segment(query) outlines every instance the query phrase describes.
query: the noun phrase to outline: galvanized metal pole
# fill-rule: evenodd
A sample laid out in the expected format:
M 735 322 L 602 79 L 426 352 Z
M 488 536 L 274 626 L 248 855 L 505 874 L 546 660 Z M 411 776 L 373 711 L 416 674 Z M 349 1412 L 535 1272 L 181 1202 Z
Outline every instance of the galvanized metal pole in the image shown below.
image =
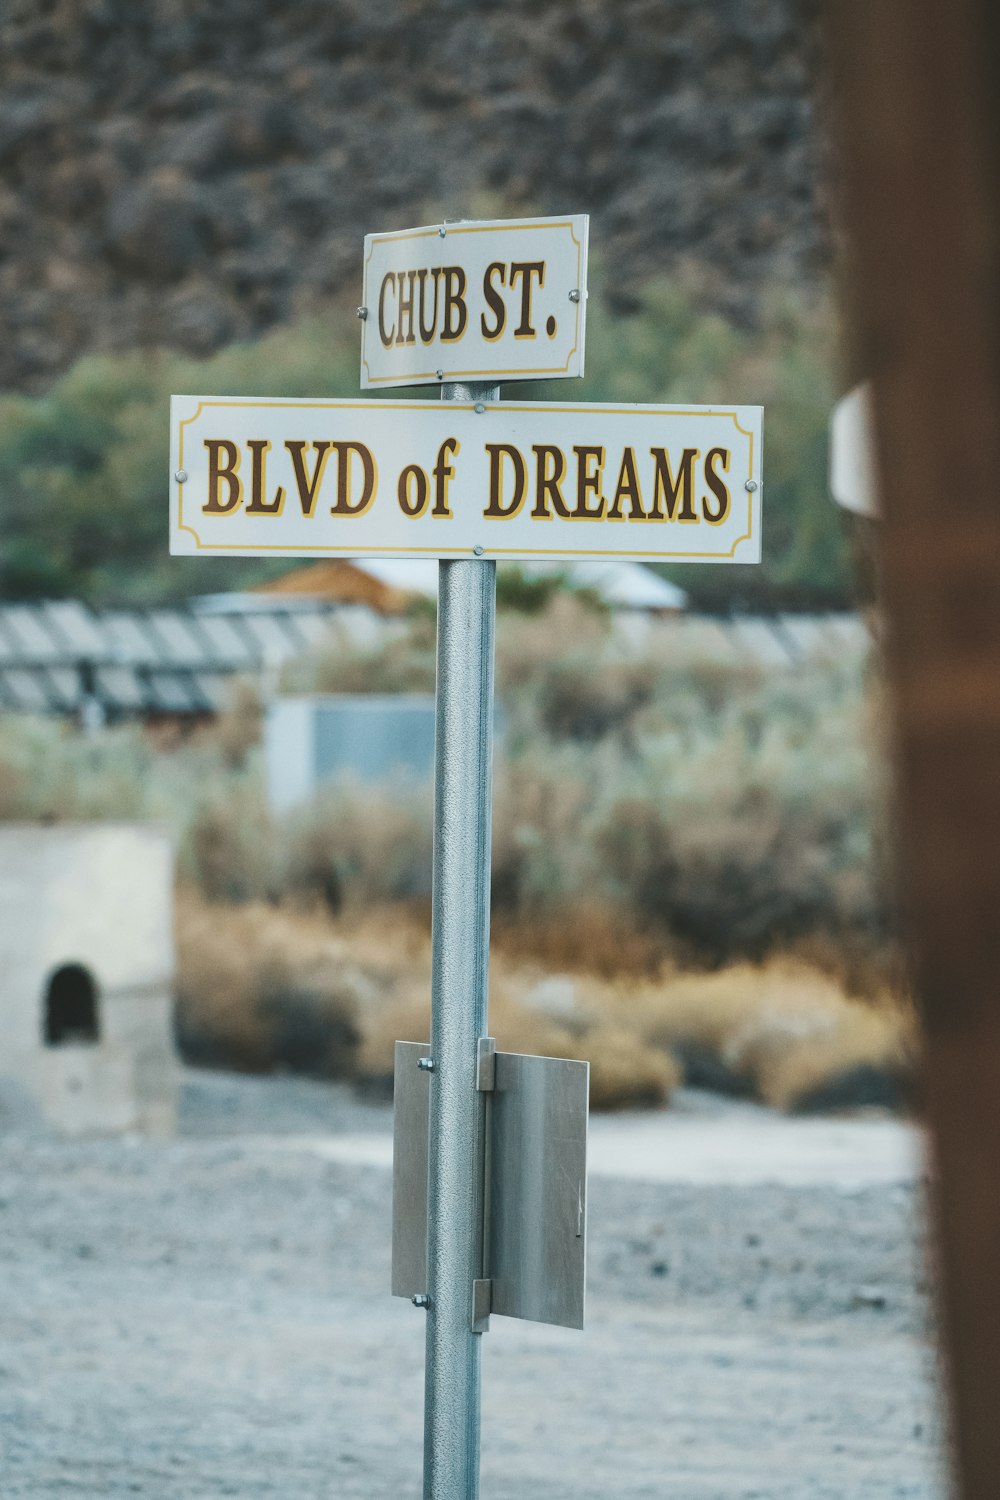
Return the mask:
M 425 1383 L 424 1500 L 475 1500 L 479 1493 L 480 1413 L 480 1336 L 472 1332 L 473 1282 L 482 1275 L 482 1165 L 485 1095 L 477 1089 L 478 1043 L 486 1033 L 490 884 L 495 562 L 473 558 L 439 562 L 433 919 L 433 954 L 428 1205 L 428 1296 Z M 441 399 L 474 403 L 498 400 L 500 387 L 478 384 L 445 384 Z

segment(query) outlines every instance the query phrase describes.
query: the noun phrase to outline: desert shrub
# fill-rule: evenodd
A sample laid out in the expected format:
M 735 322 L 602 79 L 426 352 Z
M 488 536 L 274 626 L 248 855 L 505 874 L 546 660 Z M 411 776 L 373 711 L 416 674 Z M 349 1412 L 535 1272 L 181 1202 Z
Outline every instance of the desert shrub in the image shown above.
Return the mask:
M 214 725 L 214 738 L 226 766 L 236 772 L 242 771 L 246 768 L 250 754 L 261 742 L 264 713 L 264 706 L 258 686 L 247 679 L 238 679 L 234 684 L 226 704 Z
M 178 903 L 176 1036 L 183 1056 L 190 1062 L 256 1072 L 286 1069 L 317 1077 L 340 1078 L 354 1075 L 361 1036 L 360 1012 L 378 996 L 378 982 L 355 963 L 321 926 L 307 919 L 253 905 L 238 907 L 206 906 L 187 897 Z
M 436 629 L 434 616 L 417 611 L 406 620 L 383 624 L 378 641 L 369 646 L 353 646 L 346 632 L 334 632 L 331 646 L 310 657 L 288 663 L 282 671 L 281 686 L 286 692 L 368 693 L 434 692 L 436 676 Z
M 528 573 L 521 565 L 509 564 L 498 567 L 497 573 L 496 598 L 498 611 L 529 615 L 536 615 L 547 610 L 564 587 L 566 575 L 557 569 L 546 573 Z
M 182 875 L 194 881 L 210 900 L 235 902 L 255 900 L 275 894 L 283 880 L 281 843 L 274 838 L 271 822 L 255 782 L 242 781 L 202 789 L 183 832 L 179 863 Z
M 557 1018 L 532 1008 L 527 995 L 527 984 L 509 979 L 491 992 L 490 1028 L 500 1050 L 550 1057 L 577 1059 L 590 1062 L 590 1096 L 592 1108 L 602 1111 L 663 1106 L 680 1080 L 680 1069 L 668 1051 L 651 1048 L 637 1033 L 589 1019 Z M 395 1004 L 366 1016 L 366 1031 L 359 1058 L 359 1073 L 364 1086 L 384 1091 L 393 1074 L 394 1040 L 426 1040 L 430 1035 L 430 977 L 422 984 L 403 984 Z
M 835 980 L 806 967 L 777 960 L 763 967 L 739 965 L 710 974 L 664 974 L 657 983 L 624 992 L 619 1002 L 648 1044 L 667 1049 L 678 1061 L 688 1082 L 724 1091 L 747 1094 L 781 1109 L 846 1108 L 866 1104 L 900 1104 L 909 1095 L 915 1055 L 915 1030 L 912 1017 L 892 998 L 884 995 L 876 1005 L 850 999 Z
M 405 780 L 395 787 L 371 788 L 345 777 L 318 798 L 313 806 L 292 820 L 288 831 L 287 884 L 294 893 L 319 895 L 334 912 L 346 903 L 364 906 L 383 901 L 405 901 L 430 897 L 432 861 L 432 795 L 429 787 L 414 786 Z
M 836 980 L 803 964 L 779 961 L 760 967 L 742 963 L 713 973 L 684 973 L 666 967 L 654 978 L 596 977 L 583 960 L 556 973 L 501 943 L 491 959 L 489 1026 L 501 1049 L 590 1060 L 593 1107 L 600 1110 L 656 1106 L 666 1102 L 680 1081 L 745 1095 L 790 1111 L 870 1106 L 899 1107 L 911 1096 L 916 1033 L 912 1016 L 891 997 L 883 995 L 875 1005 L 853 1001 Z M 357 963 L 371 971 L 373 942 L 379 959 L 380 1000 L 362 1010 L 358 1077 L 385 1090 L 391 1080 L 395 1039 L 425 1041 L 430 1035 L 430 941 L 427 920 L 385 913 L 359 930 L 334 923 Z
M 579 900 L 533 912 L 515 909 L 495 898 L 491 929 L 492 948 L 557 973 L 578 970 L 605 980 L 624 974 L 650 976 L 657 974 L 668 960 L 670 946 L 665 934 L 646 923 L 639 924 L 633 917 L 603 898 L 582 896 Z
M 681 1069 L 671 1054 L 650 1050 L 639 1036 L 630 1031 L 595 1028 L 585 1032 L 578 1047 L 569 1054 L 590 1062 L 590 1099 L 592 1108 L 599 1111 L 658 1107 L 667 1102 L 682 1078 Z
M 4 818 L 50 821 L 73 819 L 149 817 L 151 808 L 148 779 L 154 758 L 140 733 L 134 726 L 105 733 L 95 738 L 85 737 L 57 719 L 27 716 L 5 717 L 0 723 L 0 775 L 4 796 Z

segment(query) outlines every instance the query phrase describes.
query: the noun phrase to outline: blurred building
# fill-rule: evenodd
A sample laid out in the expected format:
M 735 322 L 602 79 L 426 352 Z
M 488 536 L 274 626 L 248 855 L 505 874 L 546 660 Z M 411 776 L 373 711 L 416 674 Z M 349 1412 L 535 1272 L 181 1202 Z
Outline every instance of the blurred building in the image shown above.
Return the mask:
M 351 561 L 325 561 L 303 566 L 259 587 L 256 593 L 270 597 L 322 600 L 332 603 L 364 603 L 386 615 L 402 613 L 414 597 L 437 599 L 438 566 L 437 559 L 367 558 Z M 687 607 L 685 591 L 638 562 L 610 559 L 597 561 L 569 562 L 544 561 L 515 564 L 529 579 L 560 575 L 569 591 L 587 591 L 612 610 L 640 611 L 656 615 L 673 615 Z
M 428 782 L 433 774 L 435 737 L 435 704 L 433 694 L 315 694 L 277 698 L 268 705 L 264 727 L 264 761 L 269 808 L 278 816 L 310 800 L 326 783 L 345 778 L 364 786 L 406 782 L 415 785 Z
M 326 563 L 295 570 L 265 590 L 204 596 L 173 608 L 93 610 L 75 600 L 0 605 L 0 712 L 60 715 L 90 728 L 127 719 L 188 724 L 210 719 L 231 703 L 234 683 L 247 678 L 273 697 L 282 667 L 313 654 L 375 648 L 406 628 L 404 614 L 414 597 L 434 598 L 437 584 L 437 563 L 384 560 L 371 564 Z M 854 614 L 699 617 L 675 608 L 677 590 L 647 569 L 587 563 L 576 567 L 577 586 L 599 596 L 608 608 L 617 647 L 625 653 L 670 646 L 731 664 L 751 661 L 763 667 L 793 666 L 822 656 L 866 653 L 870 639 L 864 621 Z
M 209 600 L 203 606 L 93 611 L 77 601 L 0 605 L 0 711 L 77 716 L 85 725 L 131 718 L 192 721 L 213 716 L 226 706 L 235 677 L 257 677 L 330 642 L 334 619 L 355 640 L 369 639 L 379 620 L 367 607 L 337 607 L 305 601 L 286 604 L 252 596 L 221 596 L 229 607 L 222 611 Z
M 176 1067 L 172 1036 L 172 851 L 168 835 L 154 828 L 116 824 L 51 826 L 6 825 L 0 828 L 0 901 L 5 917 L 0 929 L 0 1035 L 0 1083 L 9 1115 L 19 1099 L 27 1113 L 40 1112 L 49 1125 L 71 1136 L 137 1131 L 166 1135 L 174 1130 L 176 1110 Z

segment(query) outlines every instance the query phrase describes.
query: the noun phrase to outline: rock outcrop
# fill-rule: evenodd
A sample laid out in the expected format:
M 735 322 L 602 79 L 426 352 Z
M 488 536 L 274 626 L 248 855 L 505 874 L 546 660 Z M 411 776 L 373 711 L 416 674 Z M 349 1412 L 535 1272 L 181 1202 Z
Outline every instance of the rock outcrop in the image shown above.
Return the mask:
M 752 320 L 755 297 L 765 283 L 814 284 L 828 258 L 815 104 L 818 54 L 817 0 L 493 0 L 48 0 L 6 0 L 0 23 L 0 387 L 41 388 L 84 351 L 156 344 L 202 353 L 296 315 L 314 299 L 359 287 L 363 232 L 481 213 L 588 211 L 609 288 L 627 303 L 630 287 L 687 259 L 701 263 L 709 299 L 740 318 Z

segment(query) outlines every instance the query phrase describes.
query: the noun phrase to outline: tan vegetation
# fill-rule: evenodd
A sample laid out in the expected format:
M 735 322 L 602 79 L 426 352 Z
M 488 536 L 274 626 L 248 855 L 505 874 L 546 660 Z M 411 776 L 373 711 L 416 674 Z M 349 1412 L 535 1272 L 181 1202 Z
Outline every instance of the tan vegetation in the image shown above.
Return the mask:
M 503 718 L 494 771 L 492 1026 L 502 1047 L 591 1058 L 594 1102 L 607 1107 L 661 1101 L 680 1079 L 752 1094 L 787 1109 L 860 1102 L 898 1103 L 904 1095 L 913 1047 L 885 884 L 879 693 L 859 658 L 764 670 L 752 661 L 723 664 L 664 627 L 640 652 L 622 642 L 603 611 L 547 588 L 528 612 L 523 581 L 519 608 L 499 615 L 497 678 Z M 154 742 L 133 727 L 86 739 L 52 722 L 7 720 L 0 728 L 0 813 L 6 817 L 155 819 L 173 828 L 184 895 L 180 910 L 180 1038 L 189 1058 L 253 1069 L 283 1067 L 386 1084 L 394 1039 L 427 1036 L 430 980 L 431 788 L 335 782 L 293 816 L 274 820 L 266 809 L 258 738 L 262 706 L 244 690 L 215 725 L 188 738 Z M 423 613 L 393 625 L 381 645 L 361 652 L 343 642 L 320 660 L 296 665 L 296 687 L 386 691 L 433 681 L 434 623 Z
M 713 973 L 679 973 L 664 967 L 655 977 L 602 977 L 579 971 L 554 973 L 510 948 L 508 939 L 495 952 L 491 967 L 490 1026 L 500 1048 L 590 1060 L 592 1104 L 602 1110 L 664 1103 L 685 1076 L 748 1094 L 783 1109 L 901 1101 L 913 1062 L 913 1027 L 903 1007 L 887 997 L 877 1006 L 848 998 L 833 978 L 784 960 L 758 967 L 742 964 Z M 178 908 L 179 1006 L 181 1042 L 191 1058 L 259 1071 L 288 1066 L 320 1076 L 351 1077 L 370 1086 L 388 1087 L 395 1040 L 424 1040 L 430 1028 L 430 933 L 426 915 L 401 906 L 335 918 L 318 909 L 308 912 L 259 905 L 211 906 L 187 892 Z

